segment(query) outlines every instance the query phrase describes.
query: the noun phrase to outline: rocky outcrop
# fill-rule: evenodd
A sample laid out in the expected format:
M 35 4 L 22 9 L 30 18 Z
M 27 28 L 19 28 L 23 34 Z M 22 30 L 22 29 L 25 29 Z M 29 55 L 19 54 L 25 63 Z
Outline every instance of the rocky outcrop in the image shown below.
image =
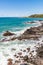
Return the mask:
M 8 31 L 7 31 L 2 35 L 5 36 L 10 36 L 15 35 L 15 34 Z
M 19 40 L 26 39 L 31 39 L 38 40 L 39 36 L 40 38 L 42 34 L 43 36 L 43 23 L 41 26 L 37 27 L 31 27 L 31 28 L 26 30 L 22 35 L 18 37 Z
M 24 39 L 28 39 L 39 40 L 39 39 L 43 34 L 43 23 L 41 26 L 35 27 L 31 27 L 31 28 L 26 30 L 23 34 L 18 37 L 13 37 L 7 41 L 12 41 L 16 39 L 20 40 Z M 8 31 L 7 31 L 2 35 L 5 36 L 10 36 L 15 35 L 15 34 Z M 4 40 L 5 40 L 5 39 L 4 38 Z M 6 40 L 7 40 L 7 39 L 6 38 Z

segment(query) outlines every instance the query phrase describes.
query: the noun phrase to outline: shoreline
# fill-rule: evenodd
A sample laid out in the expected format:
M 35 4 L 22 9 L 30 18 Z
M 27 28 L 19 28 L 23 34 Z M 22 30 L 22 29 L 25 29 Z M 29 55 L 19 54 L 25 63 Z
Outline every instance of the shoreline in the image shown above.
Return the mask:
M 42 36 L 43 35 L 43 24 L 39 26 L 36 26 L 36 27 L 31 27 L 32 28 L 26 29 L 23 34 L 21 34 L 22 37 L 22 39 L 20 39 L 21 37 L 18 39 L 18 37 L 16 38 L 12 36 L 12 37 L 8 36 L 8 35 L 12 35 L 13 34 L 13 32 L 9 32 L 9 31 L 7 31 L 7 36 L 8 36 L 8 39 L 4 39 L 1 41 L 1 43 L 0 43 L 0 49 L 1 49 L 0 55 L 1 55 L 1 60 L 0 60 L 1 62 L 0 62 L 0 65 L 2 65 L 2 62 L 3 62 L 3 65 L 9 65 L 9 62 L 11 64 L 12 61 L 12 65 L 21 65 L 21 64 L 24 64 L 25 65 L 26 62 L 26 65 L 28 64 L 28 65 L 35 65 L 35 64 L 37 60 L 39 61 L 39 59 L 37 58 L 37 52 L 36 51 L 37 48 L 39 48 L 40 46 L 43 45 L 43 36 L 42 39 L 38 37 L 39 39 L 37 39 L 37 37 L 35 35 L 41 35 Z M 23 38 L 23 36 L 25 36 L 28 35 L 28 38 L 26 37 Z M 32 35 L 34 34 L 34 37 L 32 37 Z M 32 38 L 29 37 L 30 34 Z M 40 60 L 42 59 L 39 56 Z M 10 37 L 10 40 L 9 40 L 9 37 Z M 36 40 L 35 37 L 36 37 Z M 39 65 L 39 64 L 36 64 Z M 10 33 L 8 34 L 8 33 Z M 39 33 L 41 33 L 39 34 Z M 1 45 L 1 44 L 3 44 Z M 4 45 L 2 46 L 2 45 Z M 6 51 L 6 50 L 8 50 Z M 2 59 L 2 58 L 4 58 Z M 27 62 L 27 61 L 29 61 Z M 41 65 L 43 65 L 41 64 Z M 31 30 L 31 31 L 30 30 Z M 29 31 L 30 31 L 30 32 Z M 5 33 L 4 33 L 5 34 Z M 5 36 L 6 37 L 6 36 Z M 27 39 L 26 38 L 27 38 Z M 43 61 L 43 60 L 42 60 Z M 35 62 L 35 63 L 34 63 Z M 38 62 L 37 62 L 38 63 Z
M 12 42 L 14 38 L 14 40 L 20 37 L 27 29 L 31 29 L 32 28 L 41 26 L 43 24 L 41 22 L 37 21 L 36 23 L 37 25 L 36 26 L 28 27 L 23 30 L 17 32 L 13 32 L 9 31 L 8 32 L 14 34 L 15 35 L 8 36 L 10 35 L 6 36 L 2 36 L 4 35 L 3 34 L 7 33 L 7 32 L 7 31 L 3 33 L 2 34 L 1 36 L 3 37 L 2 41 L 3 39 L 3 43 L 5 39 L 5 41 L 10 41 L 10 38 L 12 38 Z M 1 39 L 0 41 L 1 43 Z M 4 37 L 5 37 L 6 38 L 4 38 Z M 8 40 L 8 38 L 9 38 L 9 39 Z

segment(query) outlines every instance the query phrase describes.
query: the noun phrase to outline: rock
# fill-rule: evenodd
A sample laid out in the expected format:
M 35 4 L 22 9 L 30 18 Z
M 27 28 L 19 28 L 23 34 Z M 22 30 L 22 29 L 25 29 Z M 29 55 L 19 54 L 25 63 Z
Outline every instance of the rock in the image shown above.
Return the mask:
M 13 61 L 13 59 L 9 58 L 8 61 Z
M 30 51 L 33 53 L 34 51 L 35 50 Z
M 21 61 L 20 60 L 16 60 L 15 63 L 20 63 Z
M 19 52 L 18 55 L 22 55 L 22 52 Z
M 17 57 L 16 53 L 14 56 L 15 57 Z
M 36 58 L 33 62 L 34 65 L 43 65 L 43 59 L 36 57 Z
M 16 58 L 19 58 L 19 56 L 16 56 Z
M 32 24 L 37 22 L 32 21 L 30 22 L 26 22 L 23 24 Z
M 28 56 L 27 55 L 23 57 L 24 62 L 25 61 L 28 61 Z
M 43 35 L 43 25 L 36 27 L 31 27 L 31 28 L 26 30 L 22 35 L 17 38 L 18 40 L 27 39 L 40 40 L 38 39 L 42 36 L 40 35 Z
M 13 65 L 12 61 L 9 61 L 7 65 Z
M 30 48 L 27 48 L 28 53 L 30 50 Z
M 40 46 L 42 47 L 37 48 L 36 52 L 37 50 L 37 56 L 40 56 L 38 57 L 43 58 L 43 45 Z
M 28 29 L 23 33 L 24 35 L 29 34 L 35 34 L 37 32 L 33 31 L 30 27 L 30 29 Z
M 26 50 L 23 50 L 23 52 L 26 52 Z
M 15 34 L 8 31 L 7 31 L 2 35 L 5 36 L 10 36 L 15 35 Z
M 21 56 L 19 57 L 23 59 L 23 56 Z
M 12 40 L 12 41 L 16 39 L 16 37 L 14 37 L 10 39 Z
M 12 60 L 13 61 L 10 57 L 8 60 L 8 64 L 6 65 L 13 65 L 13 64 Z
M 17 49 L 13 48 L 10 50 L 14 51 Z
M 10 39 L 5 38 L 1 40 L 1 42 L 10 41 Z
M 19 56 L 15 54 L 14 57 L 19 58 Z

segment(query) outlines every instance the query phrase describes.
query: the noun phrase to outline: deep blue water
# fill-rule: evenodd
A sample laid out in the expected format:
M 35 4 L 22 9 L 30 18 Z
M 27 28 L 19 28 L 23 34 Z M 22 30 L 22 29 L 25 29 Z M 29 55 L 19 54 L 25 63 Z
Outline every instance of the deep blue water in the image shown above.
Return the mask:
M 31 24 L 29 25 L 30 24 L 25 24 L 25 22 L 30 22 L 28 21 L 32 22 L 31 21 L 39 20 L 43 20 L 43 18 L 25 18 L 13 17 L 0 17 L 0 32 L 7 31 L 7 30 L 14 31 L 18 31 L 23 29 L 23 28 L 31 26 Z

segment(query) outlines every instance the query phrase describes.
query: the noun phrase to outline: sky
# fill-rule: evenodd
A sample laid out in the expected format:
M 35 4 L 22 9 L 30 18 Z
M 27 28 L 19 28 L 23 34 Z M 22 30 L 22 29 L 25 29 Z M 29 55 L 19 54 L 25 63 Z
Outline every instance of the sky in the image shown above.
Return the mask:
M 0 17 L 17 17 L 28 16 L 34 14 L 43 14 L 43 0 L 0 0 Z

